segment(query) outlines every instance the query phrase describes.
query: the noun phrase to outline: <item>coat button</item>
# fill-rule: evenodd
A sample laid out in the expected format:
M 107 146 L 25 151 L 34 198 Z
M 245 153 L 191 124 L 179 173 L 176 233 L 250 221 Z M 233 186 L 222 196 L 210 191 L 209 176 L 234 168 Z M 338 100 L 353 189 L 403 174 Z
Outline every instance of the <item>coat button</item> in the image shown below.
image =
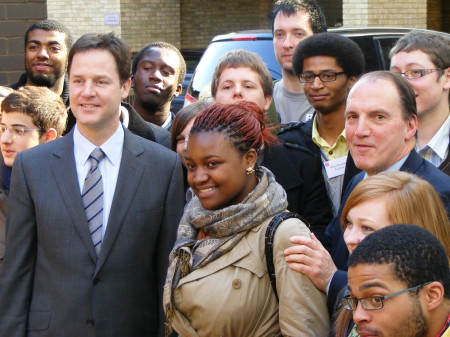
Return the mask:
M 333 151 L 331 149 L 329 152 L 329 155 L 333 155 Z
M 93 283 L 95 285 L 99 285 L 101 282 L 102 281 L 98 278 L 94 278 Z
M 242 283 L 240 279 L 234 279 L 232 283 L 233 288 L 235 289 L 239 289 L 241 287 Z
M 93 320 L 87 320 L 87 324 L 89 327 L 93 327 L 95 324 Z

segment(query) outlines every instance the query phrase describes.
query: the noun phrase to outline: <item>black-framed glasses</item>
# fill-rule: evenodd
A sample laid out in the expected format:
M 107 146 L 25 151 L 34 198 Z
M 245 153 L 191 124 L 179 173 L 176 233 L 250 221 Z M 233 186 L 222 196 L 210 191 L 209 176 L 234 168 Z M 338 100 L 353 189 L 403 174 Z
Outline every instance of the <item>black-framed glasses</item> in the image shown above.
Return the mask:
M 330 71 L 326 72 L 322 72 L 318 74 L 310 73 L 311 72 L 303 73 L 298 75 L 300 82 L 305 83 L 310 83 L 314 82 L 315 78 L 319 77 L 322 82 L 330 82 L 335 81 L 338 75 L 345 74 L 345 72 L 333 72 Z
M 438 69 L 412 69 L 398 74 L 403 76 L 407 79 L 411 80 L 412 79 L 417 79 L 425 76 L 437 71 L 441 71 L 443 69 L 439 68 L 436 68 Z
M 9 126 L 9 127 L 2 123 L 0 123 L 0 134 L 2 134 L 8 130 L 9 128 L 10 133 L 13 137 L 18 136 L 23 136 L 26 132 L 31 131 L 39 131 L 42 129 L 38 128 L 34 128 L 30 129 L 26 128 L 23 126 L 15 125 Z
M 393 297 L 416 289 L 431 283 L 431 281 L 410 288 L 393 293 L 389 295 L 383 296 L 377 296 L 361 298 L 359 299 L 355 297 L 346 296 L 341 298 L 341 302 L 343 306 L 346 310 L 352 311 L 356 310 L 359 301 L 361 304 L 362 308 L 368 311 L 375 310 L 379 310 L 383 308 L 385 300 Z

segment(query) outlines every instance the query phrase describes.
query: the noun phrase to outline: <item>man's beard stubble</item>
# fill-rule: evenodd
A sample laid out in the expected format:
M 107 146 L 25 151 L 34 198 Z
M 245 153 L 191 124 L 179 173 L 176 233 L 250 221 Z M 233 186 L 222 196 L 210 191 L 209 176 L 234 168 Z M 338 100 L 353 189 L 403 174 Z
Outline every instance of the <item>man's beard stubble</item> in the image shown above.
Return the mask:
M 54 68 L 54 72 L 48 75 L 39 74 L 35 75 L 33 73 L 26 65 L 25 68 L 27 75 L 28 80 L 32 82 L 34 85 L 39 86 L 43 86 L 48 88 L 51 89 L 55 86 L 60 79 L 64 78 L 64 72 L 63 70 Z

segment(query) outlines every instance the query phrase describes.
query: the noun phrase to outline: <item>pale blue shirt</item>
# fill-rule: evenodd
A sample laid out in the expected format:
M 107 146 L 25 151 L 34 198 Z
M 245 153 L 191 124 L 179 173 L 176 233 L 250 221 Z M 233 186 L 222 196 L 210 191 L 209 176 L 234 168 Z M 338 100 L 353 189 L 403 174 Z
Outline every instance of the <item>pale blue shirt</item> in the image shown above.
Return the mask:
M 450 113 L 449 116 L 440 128 L 432 138 L 427 145 L 420 149 L 418 148 L 417 143 L 415 149 L 422 157 L 432 163 L 434 166 L 439 167 L 448 155 L 449 150 L 450 118 Z
M 124 132 L 121 122 L 114 134 L 104 143 L 100 147 L 105 154 L 104 159 L 100 162 L 99 167 L 102 177 L 104 193 L 103 198 L 103 218 L 102 237 L 104 238 L 116 185 L 120 167 L 123 149 L 124 139 Z M 73 136 L 74 138 L 74 154 L 79 185 L 81 194 L 86 176 L 91 166 L 88 158 L 92 152 L 97 146 L 91 143 L 87 138 L 83 136 L 75 125 Z

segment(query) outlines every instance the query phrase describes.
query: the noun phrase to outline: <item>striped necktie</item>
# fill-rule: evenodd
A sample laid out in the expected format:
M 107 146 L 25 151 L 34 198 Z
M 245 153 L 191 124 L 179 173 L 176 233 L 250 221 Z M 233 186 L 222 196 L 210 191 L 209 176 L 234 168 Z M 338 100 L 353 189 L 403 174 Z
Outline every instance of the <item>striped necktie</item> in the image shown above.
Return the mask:
M 98 167 L 99 163 L 105 156 L 104 152 L 99 148 L 95 148 L 89 157 L 89 162 L 91 163 L 91 167 L 85 179 L 82 194 L 82 198 L 85 209 L 90 232 L 97 256 L 99 256 L 102 240 L 103 212 L 103 186 L 101 173 Z

